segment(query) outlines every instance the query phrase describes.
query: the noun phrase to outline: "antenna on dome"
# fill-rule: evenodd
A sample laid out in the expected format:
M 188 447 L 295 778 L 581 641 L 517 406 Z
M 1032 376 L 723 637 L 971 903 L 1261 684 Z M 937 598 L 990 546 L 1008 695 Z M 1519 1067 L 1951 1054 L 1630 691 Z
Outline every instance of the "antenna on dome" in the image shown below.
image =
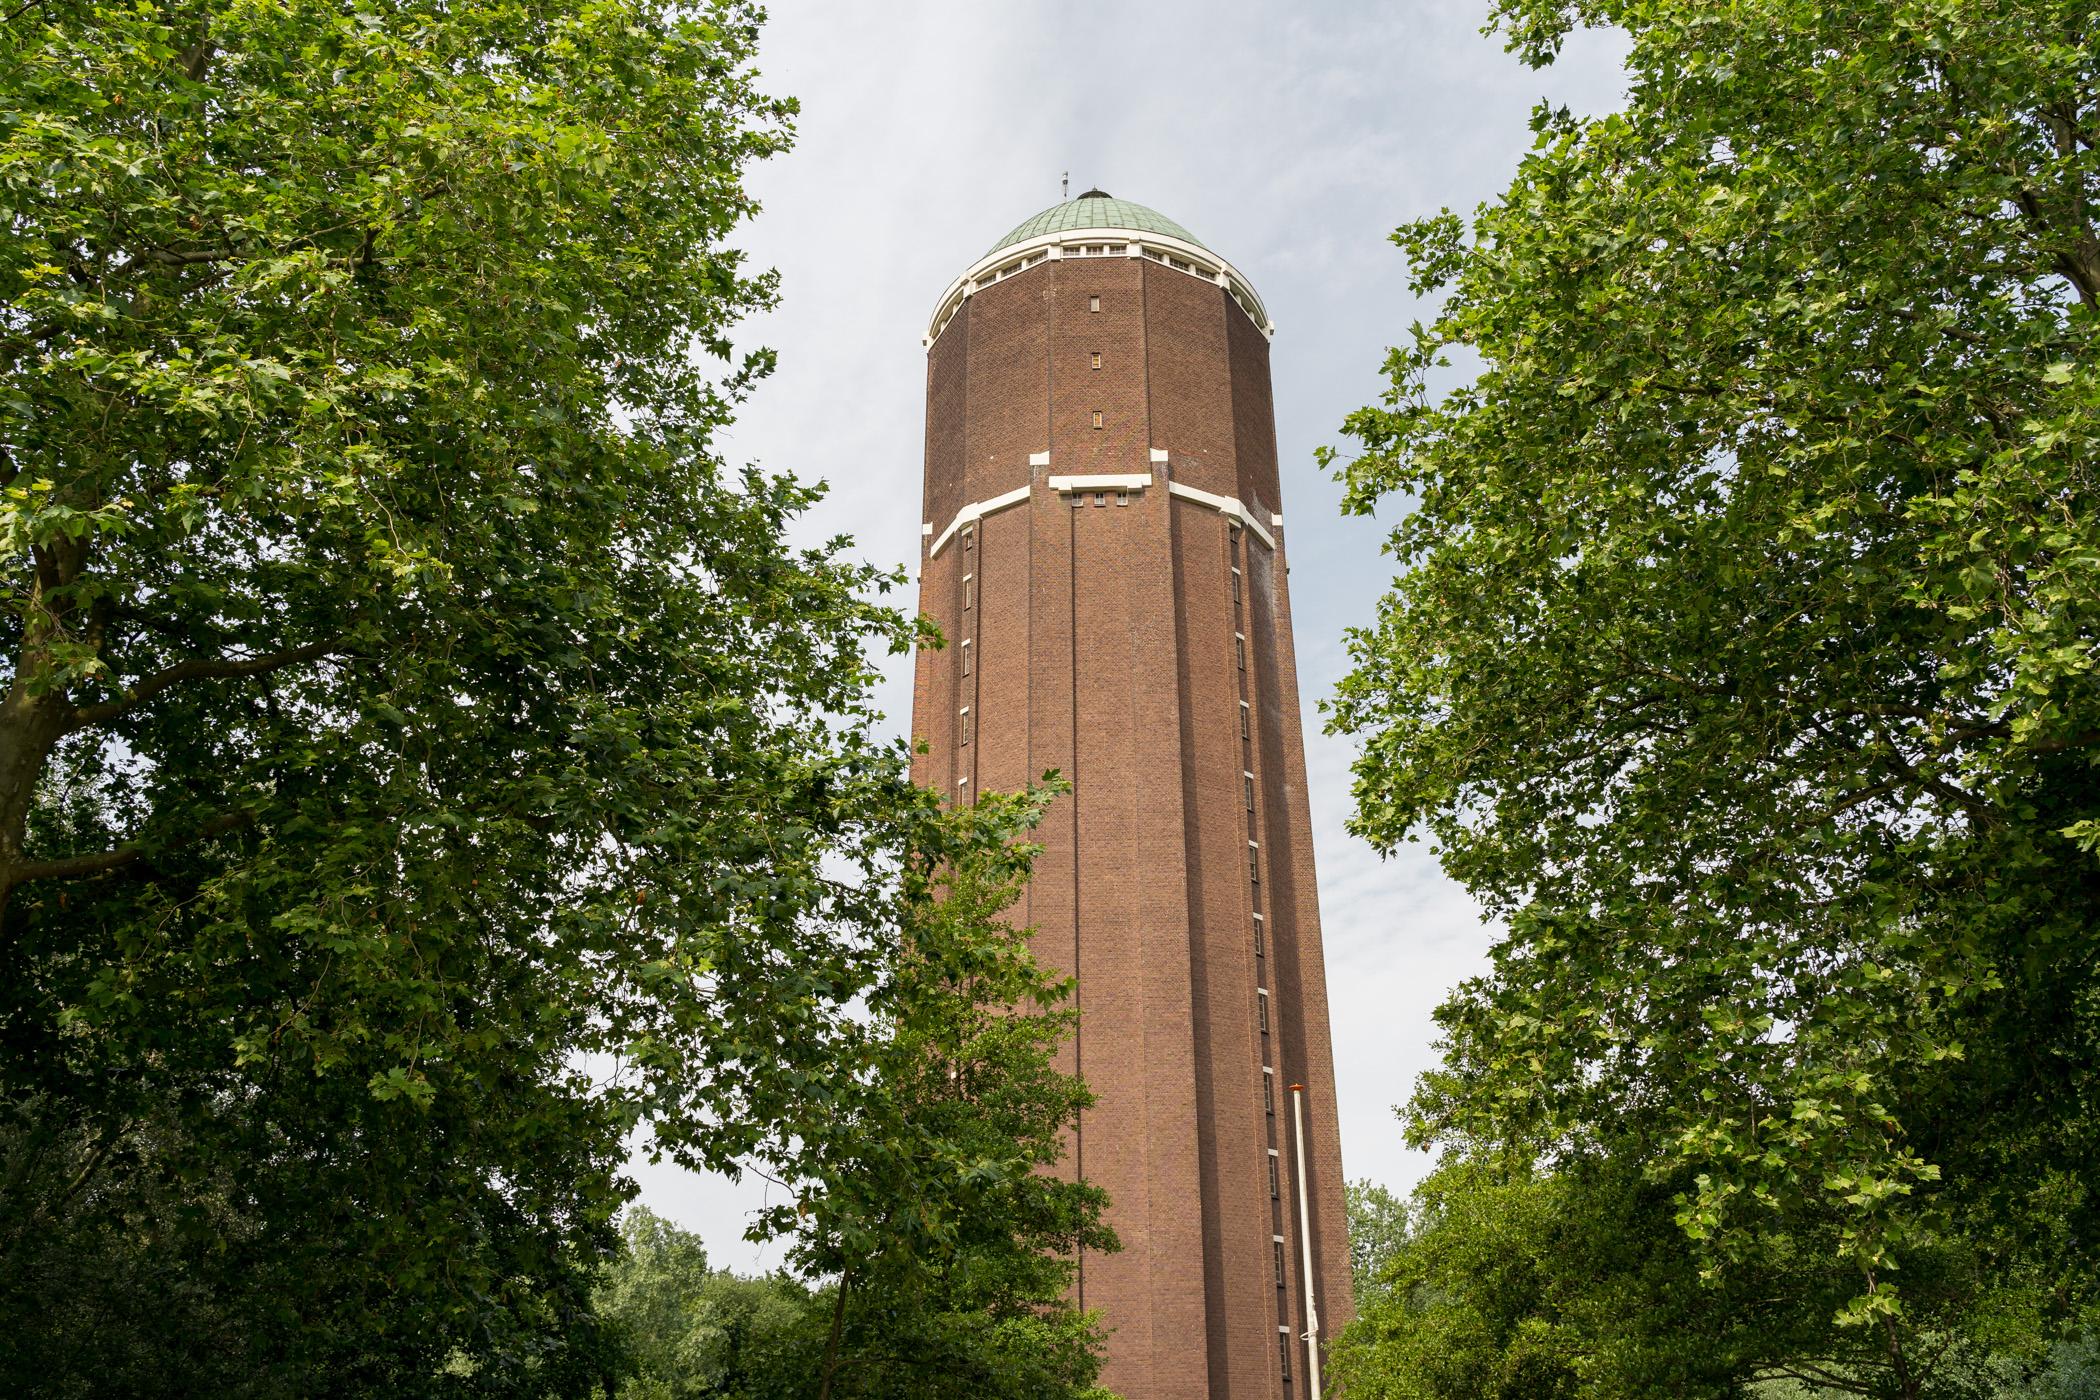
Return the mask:
M 1069 200 L 1069 170 L 1063 173 L 1061 184 L 1061 201 L 1065 200 Z

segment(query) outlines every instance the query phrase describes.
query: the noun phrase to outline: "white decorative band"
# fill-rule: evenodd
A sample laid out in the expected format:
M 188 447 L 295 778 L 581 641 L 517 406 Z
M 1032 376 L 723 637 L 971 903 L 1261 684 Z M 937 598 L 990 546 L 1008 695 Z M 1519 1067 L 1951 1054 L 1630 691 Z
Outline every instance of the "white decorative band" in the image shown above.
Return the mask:
M 930 547 L 929 557 L 938 553 L 959 529 L 991 514 L 1026 501 L 1030 493 L 1030 486 L 1024 485 L 992 498 L 963 506 Z
M 1150 473 L 1053 476 L 1047 479 L 1047 486 L 1062 494 L 1090 491 L 1141 491 L 1154 483 Z
M 1248 528 L 1272 550 L 1277 547 L 1273 534 L 1240 500 L 1207 492 L 1172 480 L 1166 484 L 1170 494 L 1210 508 Z M 992 498 L 963 506 L 930 546 L 927 557 L 935 556 L 961 529 L 985 517 L 1028 500 L 1031 487 L 1024 485 Z M 1047 478 L 1048 488 L 1061 494 L 1090 491 L 1143 491 L 1155 483 L 1151 473 L 1056 476 Z M 1031 465 L 1046 465 L 1048 453 L 1031 454 Z M 1281 529 L 1284 517 L 1274 512 L 1268 516 L 1273 527 Z M 922 537 L 931 533 L 931 524 L 922 525 Z M 1155 462 L 1166 454 L 1154 449 Z
M 922 341 L 930 347 L 965 300 L 982 288 L 1047 263 L 1086 255 L 1088 249 L 1118 249 L 1124 257 L 1143 258 L 1222 287 L 1266 336 L 1272 338 L 1276 328 L 1244 275 L 1210 249 L 1157 231 L 1115 228 L 1062 229 L 999 248 L 971 265 L 942 295 Z
M 1230 518 L 1238 521 L 1254 532 L 1272 550 L 1276 548 L 1275 540 L 1268 529 L 1236 498 L 1224 497 L 1177 482 L 1168 482 L 1168 489 L 1171 494 L 1209 507 Z M 1280 528 L 1282 522 L 1280 515 L 1272 515 L 1273 523 Z

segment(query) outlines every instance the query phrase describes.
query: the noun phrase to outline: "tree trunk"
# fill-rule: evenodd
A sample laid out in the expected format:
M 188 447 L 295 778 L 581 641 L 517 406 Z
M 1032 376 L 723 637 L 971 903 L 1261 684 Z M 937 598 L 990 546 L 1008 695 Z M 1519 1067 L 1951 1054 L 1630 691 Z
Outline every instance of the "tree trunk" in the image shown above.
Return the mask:
M 829 1400 L 834 1377 L 837 1369 L 847 1297 L 851 1279 L 850 1271 L 842 1274 L 833 1314 L 818 1394 L 818 1400 Z
M 65 595 L 79 579 L 86 563 L 86 546 L 80 541 L 61 541 L 34 549 L 35 575 L 23 612 L 23 635 L 4 701 L 0 701 L 0 921 L 4 921 L 8 897 L 20 877 L 28 821 L 50 753 L 67 730 L 71 708 L 63 690 L 50 687 L 51 647 L 67 635 L 66 620 L 73 607 Z

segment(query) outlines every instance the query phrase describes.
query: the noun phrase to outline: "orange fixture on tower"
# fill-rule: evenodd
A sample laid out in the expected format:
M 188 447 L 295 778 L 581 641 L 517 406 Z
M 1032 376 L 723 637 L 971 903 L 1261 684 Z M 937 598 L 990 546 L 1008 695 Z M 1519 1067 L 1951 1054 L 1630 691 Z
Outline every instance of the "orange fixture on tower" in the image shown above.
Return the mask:
M 1045 849 L 1019 915 L 1035 927 L 1038 956 L 1076 977 L 1080 1027 L 1066 1054 L 1099 1098 L 1074 1135 L 1072 1167 L 1107 1190 L 1123 1252 L 1081 1258 L 1078 1295 L 1111 1329 L 1105 1385 L 1135 1400 L 1279 1400 L 1309 1396 L 1308 1322 L 1326 1337 L 1352 1313 L 1327 1004 L 1293 651 L 1268 358 L 1272 324 L 1244 276 L 1168 218 L 1096 189 L 1025 221 L 952 284 L 929 326 L 921 604 L 949 642 L 917 656 L 913 733 L 927 743 L 915 775 L 960 802 L 1059 769 L 1074 783 L 1037 834 Z M 1286 1085 L 1310 1085 L 1301 1144 Z

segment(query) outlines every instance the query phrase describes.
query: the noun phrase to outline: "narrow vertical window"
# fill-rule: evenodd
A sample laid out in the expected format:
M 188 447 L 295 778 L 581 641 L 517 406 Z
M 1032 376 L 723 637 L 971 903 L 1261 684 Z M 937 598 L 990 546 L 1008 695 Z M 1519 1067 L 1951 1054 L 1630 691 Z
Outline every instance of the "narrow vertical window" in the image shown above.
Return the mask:
M 1265 921 L 1263 915 L 1256 912 L 1253 916 L 1253 937 L 1254 953 L 1257 958 L 1264 956 L 1264 939 Z
M 965 638 L 960 645 L 960 665 L 961 675 L 966 677 L 972 674 L 972 641 Z
M 1241 591 L 1242 579 L 1241 571 L 1235 566 L 1231 571 L 1231 585 L 1232 599 L 1236 604 L 1242 601 Z
M 1091 419 L 1091 424 L 1092 428 L 1098 430 L 1103 428 L 1104 424 L 1104 416 L 1102 411 L 1097 410 L 1092 412 Z
M 1246 670 L 1246 656 L 1245 639 L 1243 634 L 1235 633 L 1235 640 L 1237 664 L 1238 669 L 1242 671 Z
M 1268 1153 L 1268 1175 L 1270 1191 L 1272 1199 L 1280 1199 L 1280 1177 L 1278 1161 L 1278 1155 L 1275 1149 L 1270 1149 Z
M 1276 1285 L 1280 1290 L 1286 1286 L 1286 1273 L 1284 1247 L 1282 1236 L 1274 1236 L 1273 1245 Z
M 1270 1032 L 1269 997 L 1266 989 L 1258 989 L 1257 993 L 1258 1007 L 1258 1022 L 1260 1033 L 1265 1034 Z
M 971 742 L 972 732 L 972 718 L 970 708 L 966 706 L 959 711 L 959 745 L 966 746 Z
M 1255 804 L 1254 778 L 1251 772 L 1243 771 L 1243 782 L 1245 807 L 1250 812 L 1254 811 Z
M 1282 1372 L 1282 1379 L 1287 1382 L 1291 1379 L 1291 1372 L 1290 1368 L 1292 1347 L 1290 1337 L 1287 1328 L 1280 1328 L 1279 1337 Z
M 1251 738 L 1251 713 L 1249 701 L 1239 701 L 1240 727 L 1240 736 L 1243 740 Z
M 1089 297 L 1089 311 L 1097 313 L 1101 310 L 1101 299 L 1097 294 Z
M 974 526 L 964 528 L 962 535 L 963 549 L 967 552 L 974 548 Z
M 1090 356 L 1090 368 L 1094 370 L 1099 370 L 1102 366 L 1102 356 L 1100 352 L 1093 352 Z
M 1265 1113 L 1272 1117 L 1275 1113 L 1276 1108 L 1274 1090 L 1274 1072 L 1271 1067 L 1263 1066 L 1263 1081 Z
M 962 580 L 962 587 L 963 593 L 962 606 L 965 611 L 970 610 L 974 604 L 974 575 L 965 573 Z
M 1257 843 L 1249 841 L 1249 865 L 1250 879 L 1258 885 L 1260 879 L 1259 852 Z

